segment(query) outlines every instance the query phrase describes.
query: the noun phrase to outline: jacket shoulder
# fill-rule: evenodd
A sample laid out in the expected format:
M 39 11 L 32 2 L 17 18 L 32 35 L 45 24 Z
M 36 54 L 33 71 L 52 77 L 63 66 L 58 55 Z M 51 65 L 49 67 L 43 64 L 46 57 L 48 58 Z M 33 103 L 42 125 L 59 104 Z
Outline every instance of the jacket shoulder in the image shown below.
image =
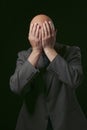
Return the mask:
M 28 57 L 29 53 L 30 55 L 31 49 L 30 47 L 29 49 L 25 50 L 19 51 L 17 55 L 18 55 L 19 58 L 24 58 Z
M 75 45 L 71 45 L 59 43 L 56 43 L 55 46 L 56 48 L 61 49 L 66 48 L 67 50 L 72 49 L 76 49 L 80 50 L 80 47 Z
M 80 47 L 75 45 L 70 45 L 66 44 L 56 43 L 55 48 L 55 50 L 59 53 L 61 53 L 59 54 L 63 56 L 71 53 L 80 51 Z

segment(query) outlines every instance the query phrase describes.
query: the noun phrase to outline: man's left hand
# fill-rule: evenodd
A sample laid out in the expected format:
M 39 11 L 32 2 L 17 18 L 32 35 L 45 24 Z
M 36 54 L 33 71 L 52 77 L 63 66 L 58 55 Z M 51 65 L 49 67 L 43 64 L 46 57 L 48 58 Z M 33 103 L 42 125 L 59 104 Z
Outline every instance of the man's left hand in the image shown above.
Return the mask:
M 42 46 L 45 53 L 49 60 L 51 61 L 56 57 L 57 53 L 54 48 L 55 43 L 56 39 L 56 32 L 54 28 L 54 26 L 51 21 L 47 22 L 46 20 L 43 24 L 42 31 Z
M 45 21 L 43 24 L 42 31 L 42 43 L 43 49 L 49 48 L 53 48 L 55 43 L 56 37 L 56 32 L 53 24 L 50 20 L 49 22 Z

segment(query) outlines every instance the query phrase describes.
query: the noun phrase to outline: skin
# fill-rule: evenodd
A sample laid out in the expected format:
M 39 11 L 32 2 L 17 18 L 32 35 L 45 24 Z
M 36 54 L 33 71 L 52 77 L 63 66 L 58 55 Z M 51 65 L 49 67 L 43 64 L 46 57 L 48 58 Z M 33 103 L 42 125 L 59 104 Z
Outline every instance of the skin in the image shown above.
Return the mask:
M 44 52 L 50 61 L 51 63 L 52 61 L 55 57 L 56 57 L 57 53 L 54 48 L 55 43 L 56 39 L 56 31 L 54 27 L 54 25 L 52 21 L 48 16 L 44 15 L 39 15 L 35 16 L 32 20 L 30 24 L 29 35 L 28 34 L 28 39 L 32 47 L 32 51 L 29 57 L 28 56 L 28 61 L 35 67 L 37 64 L 39 59 L 42 52 L 43 50 Z

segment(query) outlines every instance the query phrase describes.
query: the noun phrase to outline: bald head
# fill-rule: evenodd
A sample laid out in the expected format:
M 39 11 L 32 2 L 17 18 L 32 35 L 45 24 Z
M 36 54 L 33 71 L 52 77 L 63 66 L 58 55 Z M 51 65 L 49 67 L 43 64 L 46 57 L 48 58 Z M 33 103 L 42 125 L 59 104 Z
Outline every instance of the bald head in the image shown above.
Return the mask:
M 53 23 L 52 19 L 49 16 L 42 14 L 37 15 L 31 20 L 30 26 L 32 24 L 38 23 L 41 27 L 42 25 L 46 20 L 47 22 L 51 21 Z M 54 25 L 54 24 L 53 25 Z
M 35 46 L 41 45 L 41 49 L 42 47 L 43 46 L 45 47 L 45 44 L 48 44 L 48 48 L 49 46 L 52 47 L 53 47 L 55 43 L 56 39 L 56 31 L 52 20 L 49 16 L 42 14 L 38 14 L 40 15 L 37 15 L 31 20 L 30 25 L 29 33 L 29 37 L 28 37 L 30 42 L 32 46 L 33 46 L 37 45 Z M 41 44 L 43 43 L 43 45 Z

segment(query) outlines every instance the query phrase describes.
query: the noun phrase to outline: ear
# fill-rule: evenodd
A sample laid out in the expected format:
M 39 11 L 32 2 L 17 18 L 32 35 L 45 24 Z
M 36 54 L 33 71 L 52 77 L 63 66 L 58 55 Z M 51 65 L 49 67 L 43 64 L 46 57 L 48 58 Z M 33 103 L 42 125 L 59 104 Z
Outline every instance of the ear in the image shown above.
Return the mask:
M 57 29 L 55 29 L 55 37 L 57 34 Z
M 57 34 L 57 29 L 55 29 L 55 34 Z
M 29 40 L 29 31 L 27 37 Z

